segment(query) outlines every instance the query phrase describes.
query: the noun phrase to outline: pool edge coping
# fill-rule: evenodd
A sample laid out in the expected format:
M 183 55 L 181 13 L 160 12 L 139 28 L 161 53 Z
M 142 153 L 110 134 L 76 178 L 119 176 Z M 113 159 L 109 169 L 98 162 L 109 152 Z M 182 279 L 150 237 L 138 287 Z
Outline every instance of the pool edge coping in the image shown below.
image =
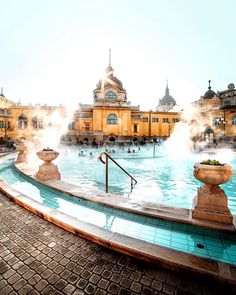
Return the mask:
M 151 208 L 147 205 L 150 203 L 142 201 L 138 203 L 137 200 L 134 200 L 113 194 L 109 194 L 94 192 L 94 196 L 85 196 L 86 193 L 81 190 L 79 192 L 79 186 L 60 180 L 53 180 L 41 181 L 35 177 L 36 172 L 28 167 L 26 163 L 15 164 L 14 162 L 14 166 L 19 172 L 37 182 L 48 187 L 56 190 L 73 196 L 85 200 L 116 209 L 122 210 L 127 212 L 145 216 L 157 218 L 173 222 L 177 222 L 211 229 L 227 231 L 236 232 L 236 216 L 233 216 L 233 225 L 229 225 L 218 222 L 213 222 L 204 220 L 196 219 L 192 217 L 192 209 L 173 207 L 157 203 L 155 209 Z

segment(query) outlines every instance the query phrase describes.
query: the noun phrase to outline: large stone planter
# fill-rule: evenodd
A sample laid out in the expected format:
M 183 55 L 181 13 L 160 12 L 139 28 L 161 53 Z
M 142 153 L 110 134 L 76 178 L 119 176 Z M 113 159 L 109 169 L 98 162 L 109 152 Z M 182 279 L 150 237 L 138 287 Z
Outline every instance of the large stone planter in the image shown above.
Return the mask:
M 228 200 L 224 190 L 219 187 L 219 185 L 228 182 L 232 178 L 233 174 L 232 168 L 229 164 L 217 165 L 209 165 L 197 163 L 194 166 L 194 175 L 197 179 L 205 184 L 205 185 L 199 188 L 198 189 L 196 197 L 194 198 L 193 205 L 192 217 L 195 218 L 218 222 L 229 224 L 233 224 L 233 217 L 228 207 Z
M 26 155 L 25 150 L 26 152 L 26 146 L 23 144 L 21 144 L 17 146 L 18 155 L 16 160 L 16 164 L 22 163 L 26 161 Z
M 40 180 L 44 180 L 61 179 L 61 176 L 56 165 L 52 163 L 51 162 L 57 158 L 59 154 L 60 153 L 53 150 L 46 149 L 38 152 L 37 151 L 37 156 L 42 160 L 45 162 L 43 164 L 39 166 L 39 170 L 36 174 L 36 178 Z

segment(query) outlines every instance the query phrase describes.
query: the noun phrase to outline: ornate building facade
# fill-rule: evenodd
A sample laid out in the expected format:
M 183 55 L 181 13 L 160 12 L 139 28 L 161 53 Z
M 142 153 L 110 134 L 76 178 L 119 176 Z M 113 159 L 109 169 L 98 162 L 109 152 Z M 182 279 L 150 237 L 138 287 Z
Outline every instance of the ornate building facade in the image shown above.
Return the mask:
M 78 143 L 79 142 L 91 142 L 95 139 L 97 142 L 102 141 L 112 142 L 131 141 L 148 141 L 153 139 L 169 137 L 174 128 L 176 123 L 180 121 L 180 113 L 176 112 L 171 112 L 169 104 L 169 97 L 164 98 L 163 105 L 163 111 L 144 111 L 140 110 L 140 106 L 132 106 L 130 101 L 127 100 L 127 93 L 123 86 L 122 82 L 116 77 L 109 58 L 109 65 L 106 70 L 104 79 L 99 80 L 93 92 L 93 104 L 79 104 L 78 108 L 75 112 L 68 125 L 68 131 L 62 135 L 62 140 L 66 142 Z M 64 119 L 66 116 L 66 109 L 62 106 L 57 106 L 38 105 L 34 106 L 30 105 L 26 106 L 7 100 L 2 91 L 0 98 L 0 136 L 8 137 L 15 140 L 22 138 L 34 138 L 40 132 L 55 123 L 49 120 L 54 112 L 59 113 Z M 174 99 L 171 96 L 171 105 Z M 168 110 L 164 109 L 168 104 Z M 159 108 L 162 104 L 159 101 Z M 168 92 L 169 95 L 169 89 L 167 84 Z
M 201 119 L 200 119 L 204 126 L 203 134 L 202 132 L 201 137 L 202 139 L 206 139 L 210 141 L 214 140 L 225 141 L 230 141 L 235 140 L 236 136 L 236 90 L 234 84 L 232 83 L 229 84 L 226 90 L 220 91 L 216 93 L 211 89 L 210 80 L 209 81 L 209 86 L 206 92 L 199 100 L 194 102 L 193 105 L 198 109 Z

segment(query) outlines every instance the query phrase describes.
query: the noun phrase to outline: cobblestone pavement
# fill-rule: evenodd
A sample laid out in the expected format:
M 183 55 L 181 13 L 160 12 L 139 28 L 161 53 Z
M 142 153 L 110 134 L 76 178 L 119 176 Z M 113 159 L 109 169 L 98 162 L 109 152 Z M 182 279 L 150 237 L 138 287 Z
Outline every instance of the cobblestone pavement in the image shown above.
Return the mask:
M 131 294 L 139 294 L 143 295 L 154 294 L 227 294 L 233 293 L 226 286 L 221 286 L 215 282 L 184 274 L 167 270 L 161 267 L 137 260 L 104 248 L 59 228 L 36 216 L 8 199 L 5 195 L 0 195 L 0 295 L 11 294 L 49 295 L 70 294 L 76 295 L 83 294 L 93 294 L 97 295 L 112 294 L 126 295 Z

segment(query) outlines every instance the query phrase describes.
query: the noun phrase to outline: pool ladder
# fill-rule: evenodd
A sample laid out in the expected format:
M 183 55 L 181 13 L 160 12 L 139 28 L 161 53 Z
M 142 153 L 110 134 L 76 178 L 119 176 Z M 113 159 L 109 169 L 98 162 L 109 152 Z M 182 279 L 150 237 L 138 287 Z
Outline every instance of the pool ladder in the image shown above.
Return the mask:
M 108 161 L 109 159 L 113 161 L 117 166 L 131 178 L 131 192 L 134 186 L 137 182 L 135 178 L 132 176 L 122 167 L 106 152 L 101 152 L 99 156 L 99 158 L 102 163 L 106 165 L 106 193 L 108 193 L 108 170 L 109 172 L 108 165 Z M 104 161 L 102 157 L 104 155 L 106 156 L 105 161 Z

